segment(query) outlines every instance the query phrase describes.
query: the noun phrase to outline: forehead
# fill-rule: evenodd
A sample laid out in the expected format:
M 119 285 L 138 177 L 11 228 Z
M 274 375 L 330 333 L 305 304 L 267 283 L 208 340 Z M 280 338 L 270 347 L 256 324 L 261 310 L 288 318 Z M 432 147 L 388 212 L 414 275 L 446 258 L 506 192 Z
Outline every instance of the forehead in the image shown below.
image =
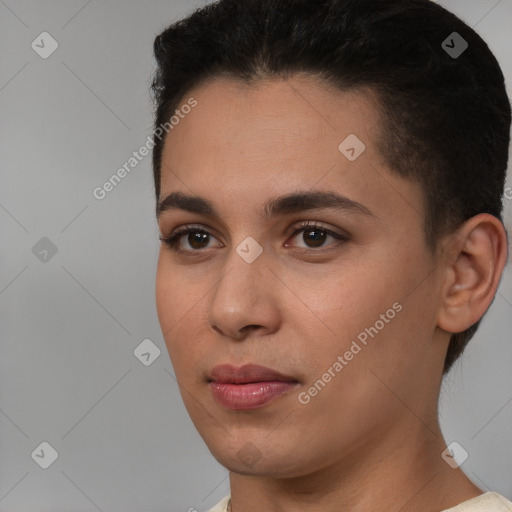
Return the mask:
M 198 105 L 168 134 L 162 157 L 161 199 L 176 191 L 209 198 L 221 208 L 238 205 L 248 211 L 252 208 L 257 211 L 266 198 L 287 194 L 295 190 L 334 190 L 365 205 L 387 205 L 404 210 L 415 208 L 402 197 L 412 195 L 419 212 L 421 199 L 415 185 L 391 173 L 376 148 L 379 125 L 379 112 L 374 98 L 369 91 L 341 92 L 312 77 L 296 76 L 285 79 L 265 80 L 252 84 L 226 78 L 218 78 L 192 90 L 185 96 L 183 103 L 193 96 Z
M 368 145 L 372 146 L 379 120 L 374 97 L 369 90 L 342 92 L 313 77 L 305 75 L 295 75 L 286 79 L 278 78 L 261 80 L 250 84 L 237 80 L 221 77 L 205 83 L 189 92 L 182 102 L 193 96 L 199 105 L 176 126 L 167 138 L 163 158 L 181 157 L 183 152 L 188 152 L 187 158 L 193 157 L 187 145 L 183 146 L 183 142 L 194 142 L 198 147 L 210 150 L 196 155 L 203 159 L 225 149 L 235 149 L 233 156 L 241 151 L 252 149 L 252 156 L 258 153 L 265 160 L 269 149 L 279 147 L 279 151 L 272 154 L 277 157 L 290 151 L 299 157 L 305 157 L 319 150 L 338 151 L 338 144 L 348 135 L 355 134 Z M 301 146 L 306 140 L 314 145 Z

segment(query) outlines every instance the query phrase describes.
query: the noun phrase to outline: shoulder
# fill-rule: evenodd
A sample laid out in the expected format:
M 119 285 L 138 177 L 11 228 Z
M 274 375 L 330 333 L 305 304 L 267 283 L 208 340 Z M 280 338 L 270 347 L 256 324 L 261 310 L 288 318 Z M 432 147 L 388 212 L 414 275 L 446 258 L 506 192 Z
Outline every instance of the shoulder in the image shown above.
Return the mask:
M 512 512 L 512 502 L 511 502 L 503 496 L 495 492 L 486 492 L 486 493 L 464 502 L 452 508 L 445 510 L 441 512 Z
M 228 495 L 223 498 L 212 508 L 207 511 L 209 512 L 227 512 L 227 506 L 230 496 L 231 495 Z

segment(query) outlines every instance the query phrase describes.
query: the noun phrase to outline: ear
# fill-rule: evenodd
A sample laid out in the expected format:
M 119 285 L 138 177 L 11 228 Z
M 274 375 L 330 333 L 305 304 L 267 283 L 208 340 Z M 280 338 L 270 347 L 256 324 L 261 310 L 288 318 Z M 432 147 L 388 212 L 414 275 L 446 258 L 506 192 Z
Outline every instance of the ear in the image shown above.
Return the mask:
M 441 305 L 438 316 L 438 326 L 442 329 L 451 333 L 462 332 L 478 321 L 485 313 L 492 302 L 497 290 L 508 255 L 507 236 L 504 226 L 499 219 L 489 214 L 480 214 L 469 219 L 458 229 L 456 233 L 450 236 L 446 260 L 445 277 L 441 294 Z

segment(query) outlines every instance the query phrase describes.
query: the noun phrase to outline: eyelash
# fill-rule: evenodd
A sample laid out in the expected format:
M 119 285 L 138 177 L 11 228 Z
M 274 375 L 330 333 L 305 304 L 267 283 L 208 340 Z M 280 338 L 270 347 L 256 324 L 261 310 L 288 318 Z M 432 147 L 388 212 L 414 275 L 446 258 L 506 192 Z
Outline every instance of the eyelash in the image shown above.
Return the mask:
M 194 233 L 200 233 L 210 235 L 212 234 L 201 228 L 193 226 L 185 226 L 177 230 L 173 235 L 166 237 L 160 236 L 159 240 L 174 251 L 180 253 L 200 253 L 205 251 L 208 249 L 188 250 L 180 249 L 178 246 L 180 239 L 183 235 Z M 330 244 L 326 247 L 333 246 L 338 247 L 349 240 L 348 236 L 340 234 L 325 228 L 313 222 L 305 221 L 298 225 L 292 234 L 290 238 L 295 238 L 296 235 L 302 231 L 320 231 L 335 238 L 339 242 L 332 244 Z M 317 248 L 298 248 L 306 252 L 310 251 L 317 253 L 327 250 L 329 250 L 324 247 Z

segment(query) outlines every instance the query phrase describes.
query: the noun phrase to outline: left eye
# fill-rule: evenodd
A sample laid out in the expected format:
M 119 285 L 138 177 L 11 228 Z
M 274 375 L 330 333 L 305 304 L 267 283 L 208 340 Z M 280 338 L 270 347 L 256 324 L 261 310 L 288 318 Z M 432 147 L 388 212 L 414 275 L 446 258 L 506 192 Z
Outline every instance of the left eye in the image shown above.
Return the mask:
M 293 234 L 293 238 L 296 238 L 301 232 L 302 234 L 301 240 L 305 245 L 299 247 L 307 248 L 311 249 L 312 248 L 322 247 L 328 237 L 330 237 L 342 243 L 349 239 L 345 236 L 314 224 L 307 224 L 296 230 Z

